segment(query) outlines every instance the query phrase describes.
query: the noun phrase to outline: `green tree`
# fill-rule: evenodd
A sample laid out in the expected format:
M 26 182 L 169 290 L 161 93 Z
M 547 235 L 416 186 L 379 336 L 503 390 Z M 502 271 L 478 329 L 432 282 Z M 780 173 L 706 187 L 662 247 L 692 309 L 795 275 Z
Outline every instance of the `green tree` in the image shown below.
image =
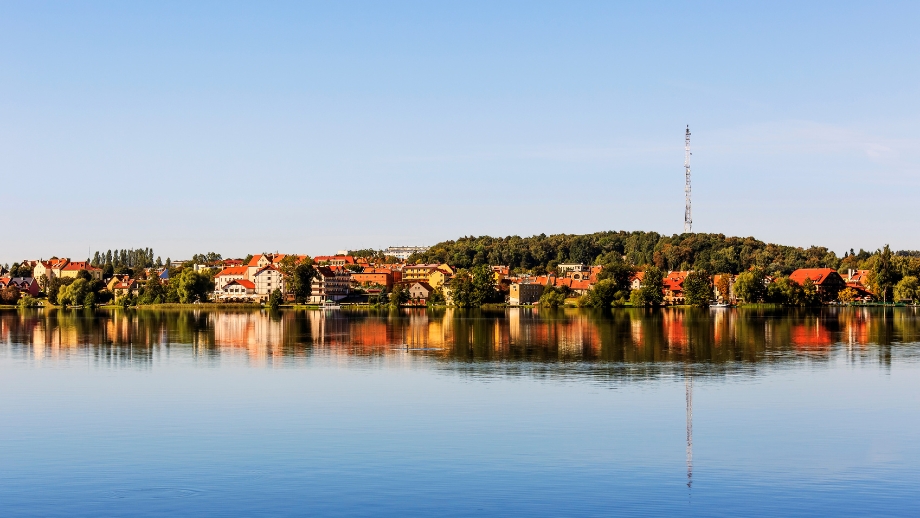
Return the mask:
M 409 301 L 410 295 L 408 290 L 404 284 L 396 284 L 393 289 L 392 293 L 390 293 L 390 302 L 389 300 L 391 306 L 397 308 Z
M 283 297 L 282 293 L 280 289 L 275 289 L 270 294 L 268 303 L 270 308 L 273 310 L 277 310 L 282 302 L 283 301 Z
M 214 288 L 213 280 L 208 275 L 197 272 L 189 268 L 185 268 L 175 281 L 179 302 L 184 303 L 190 303 L 198 301 L 206 301 L 210 292 L 212 292 Z
M 610 307 L 620 291 L 615 280 L 610 278 L 598 281 L 579 301 L 579 305 L 583 307 L 604 308 Z
M 642 299 L 645 305 L 651 305 L 656 306 L 662 304 L 664 300 L 663 285 L 664 272 L 656 266 L 650 266 L 645 270 L 642 282 Z
M 84 308 L 95 308 L 96 304 L 96 296 L 94 292 L 90 291 L 84 296 L 83 303 Z
M 706 271 L 692 271 L 685 279 L 683 283 L 683 289 L 687 303 L 693 306 L 702 307 L 708 307 L 712 299 L 713 290 L 712 283 L 712 277 Z
M 916 276 L 904 276 L 895 287 L 894 292 L 895 299 L 904 301 L 907 300 L 915 302 L 920 298 L 920 282 Z
M 759 268 L 755 268 L 750 270 L 740 273 L 735 280 L 733 290 L 736 297 L 748 303 L 760 302 L 766 296 L 765 276 L 763 270 Z
M 144 285 L 143 291 L 137 302 L 142 305 L 161 303 L 166 297 L 166 290 L 160 280 L 158 275 L 154 274 L 147 279 Z
M 435 288 L 431 293 L 427 301 L 426 306 L 437 306 L 445 304 L 445 299 L 442 288 Z
M 555 287 L 549 286 L 544 289 L 544 291 L 539 301 L 540 307 L 557 308 L 564 305 L 567 294 L 567 289 L 564 287 Z
M 896 276 L 897 273 L 894 268 L 892 262 L 892 255 L 889 245 L 886 244 L 884 248 L 877 251 L 877 259 L 874 267 L 871 273 L 870 280 L 872 286 L 876 291 L 876 295 L 881 297 L 886 304 L 889 293 L 897 281 Z
M 87 281 L 84 279 L 75 279 L 71 284 L 61 287 L 57 295 L 58 303 L 62 306 L 75 305 L 82 304 L 85 300 L 87 292 Z

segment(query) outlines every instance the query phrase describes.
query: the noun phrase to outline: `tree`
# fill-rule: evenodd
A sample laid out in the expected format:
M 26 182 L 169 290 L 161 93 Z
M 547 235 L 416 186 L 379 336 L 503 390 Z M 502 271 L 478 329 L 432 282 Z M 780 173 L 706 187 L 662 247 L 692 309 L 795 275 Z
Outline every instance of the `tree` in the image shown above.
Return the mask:
M 683 283 L 683 289 L 687 303 L 693 306 L 704 307 L 708 307 L 711 301 L 713 292 L 711 276 L 706 271 L 695 271 L 688 274 Z
M 166 296 L 166 290 L 160 280 L 158 275 L 153 274 L 145 282 L 142 294 L 139 298 L 138 303 L 143 305 L 150 304 L 155 304 L 162 303 Z
M 920 297 L 920 280 L 914 276 L 904 276 L 894 288 L 894 295 L 896 300 L 909 301 L 916 302 Z
M 564 305 L 567 294 L 567 287 L 555 287 L 549 286 L 544 289 L 544 291 L 539 301 L 540 307 L 557 308 Z
M 441 288 L 435 288 L 430 294 L 426 304 L 428 306 L 436 306 L 445 304 L 445 297 Z
M 642 305 L 661 305 L 664 299 L 663 288 L 663 283 L 664 273 L 657 267 L 651 266 L 645 269 L 640 290 L 642 290 L 641 300 L 645 303 Z
M 213 291 L 214 287 L 213 281 L 208 275 L 197 272 L 189 268 L 185 268 L 175 281 L 178 298 L 180 303 L 190 303 L 198 301 L 206 301 L 209 293 Z
M 75 279 L 73 282 L 65 286 L 61 287 L 57 295 L 58 302 L 61 306 L 66 307 L 69 305 L 75 305 L 82 304 L 85 300 L 86 296 L 88 292 L 87 287 L 87 281 L 84 279 Z
M 282 302 L 283 300 L 283 296 L 281 290 L 276 288 L 276 289 L 272 291 L 269 297 L 269 307 L 273 310 L 277 310 Z
M 845 304 L 850 304 L 856 300 L 857 293 L 855 289 L 849 287 L 842 290 L 838 293 L 838 302 Z
M 889 245 L 886 244 L 884 248 L 877 251 L 877 258 L 874 269 L 872 270 L 870 281 L 872 285 L 876 290 L 876 294 L 882 297 L 883 303 L 887 303 L 888 294 L 896 280 L 896 273 L 892 264 L 892 256 Z
M 96 294 L 90 291 L 85 296 L 83 300 L 83 304 L 84 308 L 95 308 L 96 302 Z
M 763 270 L 759 268 L 753 268 L 753 269 L 740 273 L 735 280 L 733 289 L 735 296 L 748 303 L 760 302 L 766 294 L 765 277 Z
M 791 280 L 787 277 L 782 277 L 777 279 L 767 287 L 767 292 L 766 297 L 768 301 L 781 304 L 799 306 L 804 305 L 806 300 L 803 286 Z
M 579 305 L 583 307 L 604 308 L 609 308 L 617 296 L 619 291 L 615 279 L 607 278 L 597 282 L 592 289 L 587 292 L 579 301 Z
M 731 274 L 723 274 L 719 276 L 719 281 L 714 285 L 717 290 L 723 302 L 729 302 L 730 297 L 732 290 Z
M 15 286 L 8 286 L 0 291 L 0 300 L 3 304 L 12 305 L 17 304 L 20 300 L 20 290 Z
M 62 288 L 76 281 L 74 278 L 66 278 L 54 277 L 47 280 L 45 290 L 48 300 L 53 304 L 58 304 L 58 294 Z
M 410 298 L 408 289 L 402 284 L 396 284 L 393 289 L 392 293 L 390 295 L 390 305 L 397 308 L 404 304 L 408 302 L 409 298 Z

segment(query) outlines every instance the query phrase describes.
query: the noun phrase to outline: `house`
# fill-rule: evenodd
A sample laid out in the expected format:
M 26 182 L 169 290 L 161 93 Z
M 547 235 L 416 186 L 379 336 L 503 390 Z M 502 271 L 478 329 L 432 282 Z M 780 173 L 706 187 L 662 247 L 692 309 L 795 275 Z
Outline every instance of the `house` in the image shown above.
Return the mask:
M 664 300 L 666 304 L 678 305 L 686 303 L 682 284 L 690 272 L 688 271 L 670 271 L 663 279 L 663 288 Z
M 313 258 L 314 264 L 320 265 L 339 266 L 351 265 L 356 264 L 354 257 L 349 255 L 336 255 L 332 256 L 318 256 Z
M 256 287 L 253 282 L 245 279 L 238 279 L 227 282 L 220 290 L 215 290 L 215 295 L 217 299 L 226 302 L 240 302 L 258 300 L 256 293 Z
M 499 283 L 503 279 L 510 275 L 510 266 L 498 266 L 492 266 L 490 267 L 493 273 L 495 283 Z
M 533 283 L 523 283 L 517 282 L 510 285 L 509 294 L 509 305 L 515 306 L 518 305 L 532 304 L 538 301 L 542 295 L 544 290 L 544 285 Z
M 386 256 L 395 257 L 402 261 L 406 261 L 412 254 L 425 252 L 430 248 L 423 246 L 392 246 L 383 251 Z
M 588 265 L 581 263 L 567 263 L 565 264 L 559 264 L 556 268 L 559 274 L 564 277 L 570 272 L 575 273 L 590 273 L 590 269 Z
M 62 269 L 69 263 L 69 258 L 53 258 L 47 261 L 39 260 L 33 268 L 33 277 L 40 280 L 43 276 L 49 279 L 60 277 Z
M 12 278 L 8 277 L 0 277 L 0 290 L 11 286 L 16 288 L 23 294 L 28 294 L 32 296 L 37 296 L 40 290 L 40 287 L 37 281 L 34 277 L 16 277 Z
M 245 279 L 248 280 L 248 267 L 244 266 L 232 266 L 230 267 L 226 267 L 214 276 L 215 288 L 215 293 L 220 293 L 226 285 L 233 281 Z
M 110 289 L 116 298 L 125 296 L 130 294 L 136 296 L 139 294 L 141 286 L 139 282 L 134 279 L 126 278 L 124 280 L 114 283 Z
M 284 294 L 284 280 L 281 271 L 270 265 L 262 268 L 255 272 L 249 280 L 254 284 L 254 288 L 256 299 L 260 301 L 267 301 L 274 290 L 279 290 Z
M 845 281 L 848 285 L 855 283 L 861 285 L 866 290 L 871 290 L 869 278 L 870 276 L 870 270 L 849 269 L 846 276 Z
M 797 284 L 804 285 L 809 278 L 814 284 L 818 293 L 826 297 L 831 297 L 836 298 L 838 292 L 847 287 L 846 282 L 834 269 L 828 268 L 804 268 L 793 271 L 788 278 Z
M 130 280 L 130 276 L 126 274 L 116 274 L 111 277 L 106 284 L 106 288 L 114 293 L 114 287 L 119 283 L 124 282 Z
M 445 282 L 451 278 L 451 275 L 441 269 L 434 269 L 429 275 L 427 279 L 427 283 L 435 289 L 439 288 L 444 285 Z
M 68 264 L 62 268 L 60 270 L 59 276 L 63 278 L 76 278 L 80 271 L 84 270 L 91 275 L 94 280 L 101 280 L 103 271 L 102 269 L 93 266 L 88 262 L 68 262 Z
M 636 290 L 642 288 L 642 283 L 644 276 L 644 272 L 640 271 L 635 273 L 630 280 L 630 290 Z
M 338 301 L 349 295 L 351 283 L 351 273 L 344 269 L 339 270 L 335 270 L 327 266 L 320 266 L 316 268 L 317 275 L 313 280 L 311 287 L 310 303 L 315 304 L 321 304 L 327 301 Z
M 411 300 L 423 304 L 429 299 L 431 294 L 435 290 L 432 286 L 425 282 L 413 282 L 409 287 L 409 295 Z
M 386 269 L 366 268 L 361 272 L 351 274 L 351 278 L 354 285 L 363 287 L 382 286 L 388 291 L 392 290 L 394 282 L 394 276 L 392 271 Z
M 420 281 L 427 282 L 431 274 L 432 273 L 439 268 L 440 264 L 417 264 L 415 265 L 406 265 L 402 272 L 402 280 L 405 282 Z

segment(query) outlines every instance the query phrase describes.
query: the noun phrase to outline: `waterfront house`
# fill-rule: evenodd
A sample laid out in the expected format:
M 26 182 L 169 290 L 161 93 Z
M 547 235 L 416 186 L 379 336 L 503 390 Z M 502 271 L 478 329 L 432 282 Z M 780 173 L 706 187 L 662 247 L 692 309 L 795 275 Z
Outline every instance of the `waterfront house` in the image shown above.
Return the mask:
M 789 279 L 797 284 L 804 285 L 809 278 L 814 284 L 818 293 L 823 295 L 826 298 L 836 298 L 838 292 L 846 287 L 846 282 L 834 269 L 828 268 L 805 268 L 795 270 L 790 274 Z
M 409 286 L 409 295 L 412 302 L 423 304 L 430 298 L 431 294 L 434 290 L 432 286 L 425 282 L 416 281 Z
M 337 301 L 347 297 L 350 291 L 351 282 L 351 273 L 344 269 L 335 270 L 327 266 L 320 266 L 316 268 L 317 275 L 313 280 L 311 287 L 310 303 L 315 304 L 321 304 L 327 301 Z
M 245 302 L 257 300 L 255 284 L 251 281 L 244 279 L 237 279 L 228 282 L 219 290 L 215 290 L 216 299 L 223 302 Z
M 531 304 L 538 302 L 544 291 L 544 285 L 535 283 L 527 283 L 515 282 L 510 285 L 509 290 L 509 298 L 508 303 L 513 306 L 520 305 Z

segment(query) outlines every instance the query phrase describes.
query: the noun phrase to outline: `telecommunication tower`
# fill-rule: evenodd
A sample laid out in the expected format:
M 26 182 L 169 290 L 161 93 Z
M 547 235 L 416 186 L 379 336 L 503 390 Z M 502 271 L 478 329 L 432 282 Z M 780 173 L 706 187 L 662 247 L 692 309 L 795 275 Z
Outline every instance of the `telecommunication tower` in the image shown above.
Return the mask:
M 691 233 L 692 231 L 691 193 L 691 178 L 690 159 L 691 155 L 690 146 L 690 135 L 689 124 L 686 129 L 685 138 L 685 210 L 684 233 Z

